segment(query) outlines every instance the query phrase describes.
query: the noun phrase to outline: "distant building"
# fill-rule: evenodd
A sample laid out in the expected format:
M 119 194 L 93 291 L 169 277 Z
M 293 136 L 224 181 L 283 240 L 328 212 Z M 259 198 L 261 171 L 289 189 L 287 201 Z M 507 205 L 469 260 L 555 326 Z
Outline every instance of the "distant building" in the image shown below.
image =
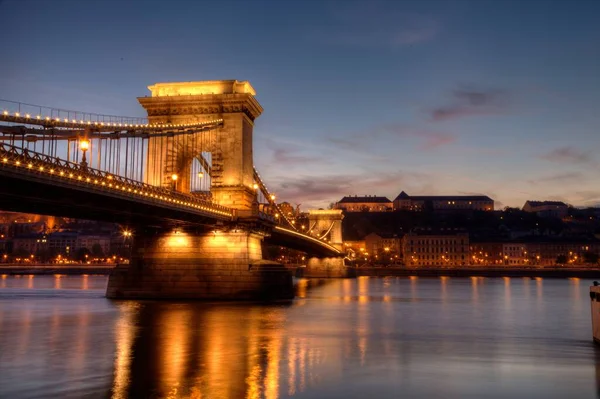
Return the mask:
M 384 212 L 393 210 L 393 202 L 386 197 L 374 196 L 346 196 L 334 205 L 334 209 L 340 209 L 349 212 Z
M 393 200 L 393 210 L 399 210 L 422 211 L 446 211 L 467 210 L 494 211 L 494 201 L 490 197 L 481 195 L 467 196 L 410 196 L 403 191 Z
M 524 211 L 534 213 L 541 217 L 550 217 L 563 218 L 568 215 L 568 205 L 563 202 L 559 201 L 531 201 L 527 200 L 522 209 Z
M 399 255 L 402 251 L 402 237 L 395 234 L 375 233 L 371 233 L 364 237 L 365 251 L 373 256 L 378 255 L 382 255 L 386 253 L 394 255 Z
M 443 266 L 454 266 L 465 265 L 469 263 L 469 234 L 461 230 L 451 229 L 415 229 L 404 236 L 402 244 L 405 264 L 415 266 L 428 266 L 432 265 Z
M 470 263 L 474 265 L 502 265 L 513 266 L 517 265 L 550 266 L 555 265 L 561 256 L 567 264 L 581 264 L 585 263 L 586 254 L 600 254 L 600 240 L 593 238 L 579 238 L 536 236 L 528 236 L 515 240 L 471 243 Z

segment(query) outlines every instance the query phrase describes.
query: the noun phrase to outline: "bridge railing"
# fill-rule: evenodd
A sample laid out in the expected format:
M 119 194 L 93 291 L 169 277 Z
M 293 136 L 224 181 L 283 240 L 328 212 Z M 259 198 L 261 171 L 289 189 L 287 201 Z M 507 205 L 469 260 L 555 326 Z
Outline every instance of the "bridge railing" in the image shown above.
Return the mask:
M 74 184 L 88 186 L 113 192 L 126 193 L 130 195 L 148 198 L 161 202 L 172 204 L 178 206 L 214 213 L 223 216 L 233 217 L 233 210 L 215 203 L 206 198 L 200 196 L 176 192 L 163 187 L 154 186 L 79 164 L 5 143 L 0 143 L 0 166 L 22 169 L 31 173 L 67 180 Z
M 141 117 L 132 117 L 109 115 L 61 109 L 13 101 L 0 99 L 0 112 L 7 112 L 13 115 L 18 112 L 21 116 L 30 115 L 32 119 L 38 117 L 41 119 L 49 118 L 53 120 L 57 119 L 70 121 L 74 120 L 79 121 L 83 121 L 124 124 L 132 124 L 137 125 L 148 124 L 148 119 Z

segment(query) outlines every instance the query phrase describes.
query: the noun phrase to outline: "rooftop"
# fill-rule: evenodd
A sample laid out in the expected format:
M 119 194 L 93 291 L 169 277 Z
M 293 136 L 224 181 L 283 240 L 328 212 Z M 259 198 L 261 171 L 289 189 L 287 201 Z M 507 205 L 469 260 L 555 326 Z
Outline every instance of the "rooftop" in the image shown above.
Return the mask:
M 529 200 L 524 204 L 526 205 L 528 204 L 533 207 L 544 206 L 566 206 L 568 205 L 561 201 L 533 201 Z
M 386 197 L 372 196 L 359 196 L 361 197 L 354 195 L 356 196 L 346 196 L 341 199 L 338 203 L 390 203 L 393 202 Z
M 445 195 L 441 196 L 409 196 L 406 192 L 402 191 L 396 198 L 395 200 L 409 199 L 414 200 L 431 201 L 435 200 L 440 201 L 494 201 L 489 197 L 484 195 L 480 195 L 448 196 Z

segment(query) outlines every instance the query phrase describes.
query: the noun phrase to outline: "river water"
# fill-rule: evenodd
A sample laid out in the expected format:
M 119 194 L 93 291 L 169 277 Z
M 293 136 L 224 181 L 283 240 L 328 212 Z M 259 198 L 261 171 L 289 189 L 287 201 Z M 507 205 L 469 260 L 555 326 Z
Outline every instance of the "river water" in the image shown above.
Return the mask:
M 591 281 L 575 279 L 481 278 L 365 278 L 327 281 L 297 280 L 297 297 L 294 301 L 266 305 L 227 303 L 128 301 L 112 301 L 103 297 L 107 279 L 103 276 L 3 276 L 0 282 L 0 398 L 108 398 L 289 398 L 599 398 L 600 352 L 592 343 L 588 288 Z

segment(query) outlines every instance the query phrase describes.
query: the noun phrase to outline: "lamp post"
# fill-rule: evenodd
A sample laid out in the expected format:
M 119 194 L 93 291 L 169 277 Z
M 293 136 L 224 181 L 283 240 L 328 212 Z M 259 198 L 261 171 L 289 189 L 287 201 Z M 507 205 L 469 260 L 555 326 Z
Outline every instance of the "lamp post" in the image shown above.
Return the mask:
M 177 186 L 178 175 L 175 173 L 173 173 L 171 177 L 171 178 L 173 182 L 173 190 L 177 191 L 176 190 Z
M 80 164 L 83 169 L 86 169 L 87 167 L 86 153 L 89 148 L 90 144 L 89 140 L 85 139 L 79 141 L 79 147 L 81 150 L 83 154 L 82 156 L 82 160 Z

